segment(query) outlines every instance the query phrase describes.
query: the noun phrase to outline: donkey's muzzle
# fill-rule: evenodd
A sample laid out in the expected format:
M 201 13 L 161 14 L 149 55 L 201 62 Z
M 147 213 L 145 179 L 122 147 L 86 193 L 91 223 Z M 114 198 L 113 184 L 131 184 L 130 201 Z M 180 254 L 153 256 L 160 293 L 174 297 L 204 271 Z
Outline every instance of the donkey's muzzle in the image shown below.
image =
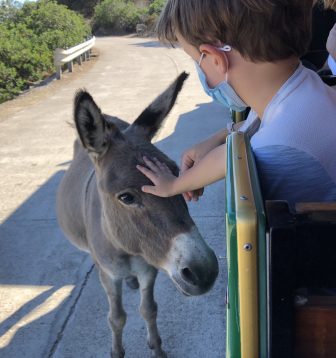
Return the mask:
M 175 239 L 169 254 L 165 269 L 178 289 L 185 295 L 200 295 L 209 291 L 212 287 L 218 275 L 218 262 L 215 254 L 205 242 L 195 227 L 191 232 L 178 235 Z

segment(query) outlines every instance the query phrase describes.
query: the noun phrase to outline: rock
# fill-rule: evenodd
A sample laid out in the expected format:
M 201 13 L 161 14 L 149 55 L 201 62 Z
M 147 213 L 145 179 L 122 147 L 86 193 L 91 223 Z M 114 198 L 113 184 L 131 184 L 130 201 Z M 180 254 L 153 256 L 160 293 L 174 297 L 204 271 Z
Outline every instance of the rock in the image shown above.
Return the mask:
M 144 36 L 146 35 L 148 30 L 146 25 L 144 24 L 137 24 L 136 26 L 136 30 L 137 36 Z

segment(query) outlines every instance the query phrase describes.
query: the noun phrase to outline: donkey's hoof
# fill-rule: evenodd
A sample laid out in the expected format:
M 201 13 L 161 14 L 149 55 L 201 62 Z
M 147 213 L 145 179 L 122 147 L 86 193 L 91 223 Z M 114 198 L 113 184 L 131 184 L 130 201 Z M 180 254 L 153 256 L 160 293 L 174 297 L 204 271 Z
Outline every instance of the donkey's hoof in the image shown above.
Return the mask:
M 152 351 L 152 357 L 155 358 L 167 358 L 167 354 L 164 351 L 160 349 L 161 350 Z
M 130 276 L 125 279 L 127 285 L 132 289 L 137 289 L 139 288 L 139 284 L 138 279 L 134 276 Z
M 113 350 L 112 348 L 111 353 L 111 358 L 124 358 L 125 354 L 125 350 L 124 349 L 120 350 Z

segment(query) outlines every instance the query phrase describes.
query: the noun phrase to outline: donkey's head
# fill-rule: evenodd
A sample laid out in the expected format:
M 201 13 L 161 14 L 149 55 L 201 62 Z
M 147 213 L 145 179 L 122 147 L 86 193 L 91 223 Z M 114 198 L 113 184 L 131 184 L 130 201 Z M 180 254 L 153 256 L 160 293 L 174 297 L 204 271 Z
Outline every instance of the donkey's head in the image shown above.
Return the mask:
M 78 133 L 82 143 L 94 163 L 98 188 L 103 212 L 102 219 L 103 230 L 114 246 L 132 255 L 140 255 L 150 264 L 166 271 L 179 289 L 187 295 L 197 295 L 207 292 L 212 286 L 218 274 L 218 264 L 215 254 L 207 245 L 201 236 L 189 214 L 185 201 L 181 195 L 168 198 L 162 198 L 143 193 L 140 187 L 150 184 L 149 180 L 135 168 L 137 164 L 145 165 L 142 156 L 155 157 L 165 163 L 178 176 L 177 165 L 151 144 L 151 140 L 172 108 L 187 76 L 183 72 L 170 87 L 142 112 L 131 126 L 119 126 L 120 120 L 103 114 L 89 94 L 84 91 L 78 92 L 75 101 L 75 121 Z

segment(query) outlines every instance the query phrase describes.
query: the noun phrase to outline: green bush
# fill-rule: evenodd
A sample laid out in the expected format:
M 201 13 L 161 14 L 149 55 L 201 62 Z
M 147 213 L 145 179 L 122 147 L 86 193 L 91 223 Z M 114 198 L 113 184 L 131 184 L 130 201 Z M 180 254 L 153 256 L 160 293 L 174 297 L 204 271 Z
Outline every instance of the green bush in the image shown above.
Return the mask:
M 70 9 L 78 12 L 82 14 L 83 16 L 88 17 L 92 17 L 94 13 L 94 9 L 96 5 L 101 1 L 97 0 L 57 0 L 57 3 L 65 5 Z
M 166 0 L 152 0 L 150 4 L 148 10 L 148 14 L 151 15 L 155 14 L 153 15 L 159 16 L 163 8 L 166 3 Z
M 47 75 L 54 71 L 53 58 L 53 52 L 57 47 L 62 48 L 71 47 L 83 41 L 91 32 L 89 27 L 85 22 L 82 16 L 68 10 L 65 6 L 59 5 L 53 1 L 42 0 L 37 2 L 27 2 L 20 9 L 7 7 L 6 11 L 0 12 L 0 33 L 0 103 L 13 97 L 25 88 L 31 83 L 42 79 Z
M 91 32 L 90 27 L 85 22 L 82 16 L 68 9 L 65 5 L 60 5 L 53 1 L 43 0 L 36 2 L 26 2 L 17 16 L 17 20 L 19 23 L 23 23 L 37 35 L 40 37 L 41 41 L 47 44 L 50 50 L 53 50 L 58 47 L 61 48 L 70 47 L 82 42 L 84 38 L 88 36 Z
M 18 5 L 20 4 L 16 4 L 16 2 L 5 0 L 0 0 L 0 23 L 2 23 L 6 21 L 12 21 L 15 17 L 18 10 Z
M 19 77 L 28 82 L 37 81 L 44 72 L 51 71 L 53 67 L 52 60 L 53 60 L 51 52 L 45 43 L 44 44 L 36 34 L 24 24 L 19 24 L 15 25 L 11 24 L 6 27 L 0 24 L 0 61 L 5 64 L 9 68 L 14 68 Z
M 95 11 L 93 20 L 93 24 L 94 28 L 104 27 L 104 28 L 118 32 L 126 31 L 127 32 L 135 30 L 137 24 L 144 21 L 144 18 L 146 14 L 146 10 L 140 8 L 135 5 L 133 1 L 129 0 L 104 0 L 99 4 L 95 7 Z
M 15 69 L 7 67 L 3 62 L 0 62 L 0 103 L 10 99 L 14 96 L 20 93 L 24 86 L 24 82 L 23 81 L 18 75 Z

